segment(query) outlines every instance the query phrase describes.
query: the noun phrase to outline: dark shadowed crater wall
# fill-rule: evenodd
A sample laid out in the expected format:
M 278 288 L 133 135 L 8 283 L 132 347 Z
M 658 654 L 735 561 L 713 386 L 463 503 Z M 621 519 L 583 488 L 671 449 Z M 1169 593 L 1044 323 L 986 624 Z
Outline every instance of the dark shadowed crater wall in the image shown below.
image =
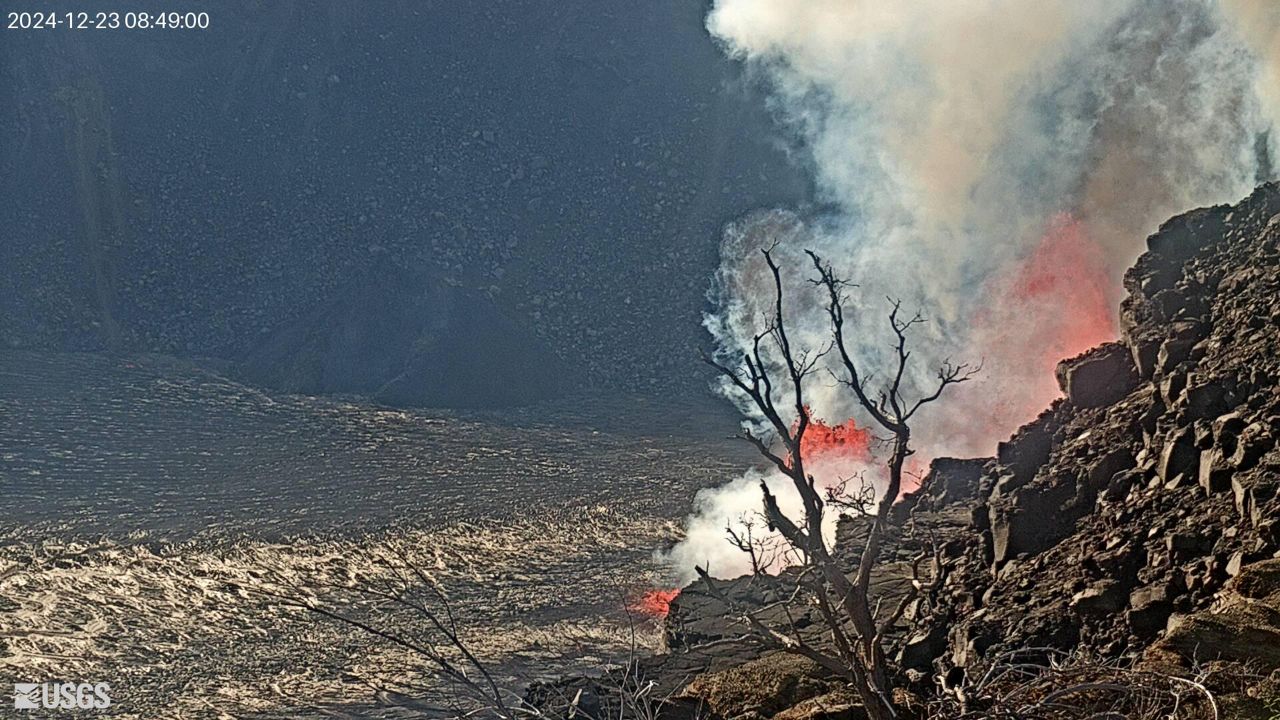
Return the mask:
M 390 405 L 482 408 L 535 402 L 572 389 L 577 370 L 561 359 L 525 324 L 508 317 L 487 295 L 434 278 L 405 271 L 386 259 L 356 274 L 325 303 L 262 339 L 231 373 L 262 386 L 303 394 L 358 393 Z
M 476 399 L 474 378 L 487 373 L 489 402 L 503 400 L 533 369 L 548 379 L 538 392 L 560 392 L 553 373 L 574 387 L 659 392 L 703 385 L 690 349 L 701 340 L 700 315 L 722 223 L 753 208 L 806 200 L 804 173 L 787 162 L 759 106 L 701 28 L 705 7 L 695 2 L 309 2 L 281 1 L 207 4 L 213 27 L 205 32 L 8 32 L 0 49 L 0 322 L 0 342 L 11 347 L 159 352 L 226 359 L 265 385 L 311 392 L 355 392 L 444 404 Z

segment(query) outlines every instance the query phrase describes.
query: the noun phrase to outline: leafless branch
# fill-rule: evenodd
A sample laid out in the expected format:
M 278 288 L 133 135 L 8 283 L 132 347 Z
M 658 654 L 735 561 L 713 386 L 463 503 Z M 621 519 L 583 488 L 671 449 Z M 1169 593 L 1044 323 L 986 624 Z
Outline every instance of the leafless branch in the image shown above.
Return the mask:
M 847 342 L 846 293 L 855 286 L 838 276 L 832 266 L 811 250 L 807 253 L 818 276 L 811 282 L 824 291 L 832 340 L 819 349 L 797 347 L 787 330 L 782 272 L 773 247 L 761 251 L 772 280 L 772 308 L 752 342 L 737 358 L 702 356 L 748 402 L 774 436 L 766 438 L 747 430 L 741 436 L 790 482 L 801 502 L 803 517 L 788 517 L 770 487 L 762 481 L 763 516 L 769 530 L 778 534 L 798 556 L 804 581 L 799 581 L 830 634 L 832 652 L 820 651 L 794 632 L 784 632 L 763 622 L 756 611 L 736 609 L 753 635 L 767 646 L 800 654 L 849 679 L 873 720 L 896 718 L 885 654 L 885 639 L 913 602 L 936 591 L 941 579 L 941 561 L 935 544 L 912 562 L 912 589 L 882 618 L 883 598 L 872 598 L 871 580 L 893 507 L 902 490 L 906 459 L 912 455 L 910 421 L 921 408 L 939 399 L 950 386 L 970 380 L 980 368 L 946 361 L 937 373 L 937 386 L 913 400 L 906 396 L 912 353 L 908 345 L 912 329 L 926 321 L 922 314 L 903 315 L 901 301 L 889 300 L 888 322 L 893 338 L 893 364 L 885 374 L 863 373 Z M 833 354 L 839 371 L 833 374 L 877 426 L 889 435 L 885 438 L 887 482 L 879 500 L 863 477 L 861 491 L 849 493 L 847 479 L 839 481 L 823 496 L 806 468 L 804 436 L 812 424 L 805 384 L 826 357 Z M 823 538 L 823 525 L 828 506 L 854 511 L 870 521 L 869 529 L 854 575 L 847 576 Z M 730 541 L 751 556 L 753 570 L 762 568 L 750 526 L 743 535 L 730 530 Z M 698 571 L 714 594 L 718 587 L 705 571 Z M 887 378 L 877 389 L 867 384 L 876 376 Z M 793 616 L 787 613 L 788 622 L 795 628 Z

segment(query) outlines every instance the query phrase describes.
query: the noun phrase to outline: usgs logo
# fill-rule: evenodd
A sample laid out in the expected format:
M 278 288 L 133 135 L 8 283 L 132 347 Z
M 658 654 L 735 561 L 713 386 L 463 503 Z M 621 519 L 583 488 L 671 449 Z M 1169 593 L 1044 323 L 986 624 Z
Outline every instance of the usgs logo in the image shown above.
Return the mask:
M 55 682 L 14 684 L 14 709 L 105 709 L 111 706 L 110 685 L 105 682 L 94 683 Z

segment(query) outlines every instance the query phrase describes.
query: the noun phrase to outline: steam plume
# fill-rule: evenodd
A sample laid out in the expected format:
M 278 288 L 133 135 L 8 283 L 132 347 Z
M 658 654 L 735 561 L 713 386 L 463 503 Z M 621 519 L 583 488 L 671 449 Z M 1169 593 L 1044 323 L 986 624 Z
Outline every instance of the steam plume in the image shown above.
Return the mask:
M 985 361 L 984 373 L 921 420 L 916 433 L 923 456 L 990 454 L 995 443 L 1057 396 L 1051 370 L 1056 361 L 1114 336 L 1120 276 L 1159 222 L 1178 211 L 1239 198 L 1272 173 L 1273 121 L 1280 113 L 1280 10 L 1269 0 L 1006 0 L 882 2 L 875 0 L 717 0 L 706 25 L 727 53 L 745 63 L 768 84 L 774 109 L 816 177 L 824 213 L 806 217 L 780 210 L 750 216 L 727 228 L 707 325 L 720 351 L 729 353 L 749 343 L 772 292 L 756 249 L 777 242 L 775 253 L 791 279 L 786 302 L 792 343 L 819 349 L 830 338 L 819 301 L 803 281 L 811 274 L 802 249 L 813 248 L 856 283 L 857 354 L 867 368 L 885 367 L 884 296 L 898 297 L 932 321 L 915 339 L 915 382 L 922 384 L 945 357 Z M 723 563 L 712 571 L 728 575 L 746 568 L 723 553 L 724 524 L 758 503 L 758 486 L 742 479 L 701 497 L 686 540 L 670 557 L 679 569 L 714 555 Z M 848 397 L 829 382 L 810 397 L 816 415 L 836 424 L 858 416 Z
M 1223 0 L 1223 10 L 1251 51 L 1257 55 L 1259 66 L 1256 76 L 1256 87 L 1267 116 L 1273 119 L 1280 118 L 1280 5 L 1270 0 Z M 1269 156 L 1273 162 L 1280 147 L 1280 140 L 1272 132 L 1266 139 Z

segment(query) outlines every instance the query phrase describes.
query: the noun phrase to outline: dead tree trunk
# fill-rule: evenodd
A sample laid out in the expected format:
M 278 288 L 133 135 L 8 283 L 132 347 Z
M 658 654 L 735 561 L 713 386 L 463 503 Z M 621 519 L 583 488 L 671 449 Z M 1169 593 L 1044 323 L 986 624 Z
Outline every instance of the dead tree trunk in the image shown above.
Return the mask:
M 764 518 L 799 557 L 801 585 L 830 635 L 830 647 L 814 647 L 792 628 L 769 627 L 750 611 L 741 613 L 751 631 L 764 645 L 805 656 L 848 681 L 874 720 L 890 720 L 898 716 L 892 697 L 892 679 L 886 660 L 885 636 L 902 615 L 905 601 L 885 617 L 877 617 L 878 606 L 871 590 L 872 575 L 895 502 L 902 491 L 905 462 L 912 453 L 910 421 L 922 407 L 938 399 L 948 386 L 965 381 L 977 371 L 966 365 L 942 365 L 935 390 L 909 402 L 904 396 L 903 385 L 911 355 L 906 343 L 911 328 L 925 320 L 918 314 L 905 321 L 900 316 L 900 304 L 893 301 L 888 320 L 896 339 L 896 362 L 874 399 L 847 345 L 845 333 L 845 283 L 816 253 L 808 253 L 819 276 L 813 281 L 825 290 L 832 337 L 826 350 L 793 347 L 784 319 L 782 273 L 770 249 L 762 252 L 773 279 L 773 314 L 753 339 L 751 348 L 736 359 L 703 358 L 749 400 L 769 431 L 762 434 L 746 431 L 742 436 L 792 484 L 802 502 L 803 518 L 788 517 L 767 485 L 761 482 Z M 835 352 L 841 381 L 878 428 L 888 433 L 887 487 L 873 509 L 867 540 L 852 576 L 835 560 L 822 532 L 827 505 L 805 466 L 804 437 L 812 422 L 805 395 L 806 383 L 828 352 Z M 699 574 L 714 588 L 710 576 L 700 567 Z

